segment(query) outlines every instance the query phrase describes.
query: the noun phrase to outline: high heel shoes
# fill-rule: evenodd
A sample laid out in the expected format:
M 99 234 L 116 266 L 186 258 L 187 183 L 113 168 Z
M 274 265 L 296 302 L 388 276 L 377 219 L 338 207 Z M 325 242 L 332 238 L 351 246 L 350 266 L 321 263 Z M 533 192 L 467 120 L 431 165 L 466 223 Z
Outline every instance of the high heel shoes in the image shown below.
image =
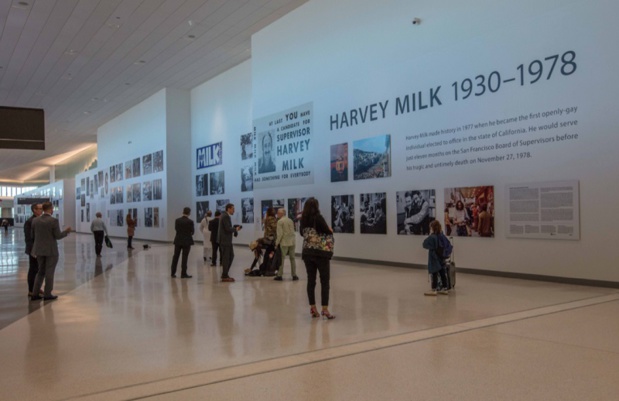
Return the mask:
M 328 319 L 328 320 L 336 318 L 335 317 L 335 315 L 331 315 L 328 310 L 322 310 L 321 314 L 323 317 L 323 319 Z
M 315 306 L 310 308 L 310 313 L 312 318 L 316 318 L 320 317 L 320 315 Z

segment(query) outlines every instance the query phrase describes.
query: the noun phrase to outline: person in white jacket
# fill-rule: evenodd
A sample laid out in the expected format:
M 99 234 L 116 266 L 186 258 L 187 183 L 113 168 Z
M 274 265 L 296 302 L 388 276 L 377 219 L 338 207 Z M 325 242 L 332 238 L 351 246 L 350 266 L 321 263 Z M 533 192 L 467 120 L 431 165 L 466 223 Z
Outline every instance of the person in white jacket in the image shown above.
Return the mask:
M 208 228 L 209 221 L 211 220 L 212 213 L 209 209 L 204 216 L 204 217 L 200 223 L 200 230 L 203 235 L 204 240 L 203 243 L 203 258 L 204 262 L 208 262 L 207 261 L 211 252 L 210 244 L 210 232 Z

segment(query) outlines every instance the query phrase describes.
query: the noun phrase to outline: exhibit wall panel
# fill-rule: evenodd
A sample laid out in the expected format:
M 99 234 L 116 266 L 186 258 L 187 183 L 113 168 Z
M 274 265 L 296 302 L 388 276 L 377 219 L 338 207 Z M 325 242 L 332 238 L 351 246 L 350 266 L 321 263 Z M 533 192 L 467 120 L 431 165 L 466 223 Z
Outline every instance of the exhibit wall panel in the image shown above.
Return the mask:
M 31 203 L 28 199 L 36 198 L 39 199 L 48 199 L 53 204 L 54 208 L 53 216 L 57 218 L 62 229 L 69 227 L 75 229 L 76 225 L 75 216 L 75 208 L 76 206 L 74 194 L 75 190 L 75 183 L 74 179 L 65 179 L 35 189 L 21 194 L 14 198 L 15 222 L 15 227 L 23 227 L 26 220 L 32 216 Z
M 191 90 L 191 107 L 192 155 L 191 159 L 192 199 L 192 218 L 196 223 L 196 240 L 204 240 L 199 230 L 200 216 L 208 209 L 215 213 L 218 204 L 222 207 L 228 201 L 235 204 L 235 214 L 232 218 L 232 224 L 241 224 L 243 228 L 234 242 L 238 244 L 247 244 L 256 237 L 254 219 L 249 222 L 243 222 L 242 199 L 253 199 L 253 190 L 241 191 L 242 181 L 242 169 L 252 163 L 249 154 L 242 156 L 241 136 L 252 132 L 251 61 L 246 61 L 201 85 Z M 198 187 L 204 185 L 204 191 L 200 191 Z M 211 187 L 211 178 L 216 185 Z
M 618 240 L 618 217 L 612 212 L 619 190 L 615 184 L 619 161 L 614 154 L 619 145 L 619 114 L 611 110 L 619 85 L 616 75 L 619 59 L 613 40 L 619 33 L 614 17 L 619 10 L 617 2 L 553 1 L 482 1 L 462 2 L 446 0 L 423 4 L 403 0 L 382 2 L 343 0 L 336 2 L 317 0 L 306 4 L 252 36 L 251 78 L 254 121 L 305 104 L 312 103 L 312 156 L 314 184 L 254 189 L 255 211 L 262 199 L 316 196 L 328 221 L 332 218 L 332 196 L 354 195 L 354 234 L 336 234 L 336 255 L 370 260 L 426 264 L 427 252 L 421 248 L 424 235 L 399 235 L 398 191 L 435 189 L 435 218 L 444 223 L 445 208 L 453 210 L 445 196 L 445 188 L 487 188 L 482 198 L 469 196 L 470 207 L 488 206 L 494 227 L 489 238 L 471 236 L 453 237 L 459 265 L 467 268 L 619 282 L 619 274 L 606 244 Z M 507 239 L 506 186 L 516 183 L 560 181 L 578 180 L 580 191 L 580 229 L 577 240 Z M 389 172 L 380 178 L 355 179 L 355 142 L 390 135 Z M 386 194 L 386 234 L 361 234 L 361 219 L 367 223 L 367 201 L 362 205 L 360 194 Z M 347 142 L 348 181 L 331 183 L 330 146 Z M 421 24 L 410 23 L 417 16 Z
M 138 220 L 134 238 L 141 239 L 163 241 L 170 241 L 174 238 L 170 235 L 167 201 L 167 171 L 170 165 L 166 162 L 168 129 L 167 125 L 168 109 L 168 91 L 164 89 L 102 126 L 98 130 L 98 168 L 77 175 L 75 195 L 77 229 L 81 232 L 90 232 L 90 225 L 97 212 L 101 212 L 110 236 L 123 237 L 127 236 L 126 216 L 129 211 Z

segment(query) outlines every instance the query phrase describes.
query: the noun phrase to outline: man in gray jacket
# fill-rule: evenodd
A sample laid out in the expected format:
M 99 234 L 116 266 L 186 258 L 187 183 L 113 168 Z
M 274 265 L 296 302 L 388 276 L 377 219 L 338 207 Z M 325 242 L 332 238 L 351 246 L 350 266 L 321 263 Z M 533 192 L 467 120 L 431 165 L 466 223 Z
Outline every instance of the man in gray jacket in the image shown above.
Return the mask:
M 234 282 L 235 280 L 229 276 L 229 272 L 234 256 L 232 241 L 232 237 L 238 235 L 238 231 L 242 228 L 239 226 L 232 226 L 231 217 L 234 214 L 235 208 L 233 204 L 230 203 L 225 206 L 225 210 L 221 216 L 218 230 L 217 241 L 219 245 L 221 253 L 222 274 L 221 279 L 222 282 Z
M 64 231 L 60 231 L 60 226 L 58 220 L 52 216 L 53 212 L 53 206 L 51 202 L 46 202 L 42 204 L 43 210 L 43 214 L 32 221 L 32 233 L 34 240 L 32 251 L 32 255 L 37 258 L 38 266 L 38 271 L 33 288 L 31 300 L 53 300 L 59 298 L 52 294 L 55 270 L 59 257 L 57 240 L 64 238 L 71 232 L 71 228 L 67 227 Z M 44 280 L 45 286 L 43 298 L 38 295 L 40 290 Z

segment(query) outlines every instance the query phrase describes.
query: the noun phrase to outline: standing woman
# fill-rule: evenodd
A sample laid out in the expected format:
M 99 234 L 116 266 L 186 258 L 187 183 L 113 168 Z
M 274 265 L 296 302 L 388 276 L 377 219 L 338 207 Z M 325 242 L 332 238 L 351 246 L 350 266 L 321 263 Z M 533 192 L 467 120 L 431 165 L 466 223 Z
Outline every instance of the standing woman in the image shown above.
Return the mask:
M 134 235 L 135 231 L 135 228 L 137 224 L 137 219 L 133 219 L 131 213 L 132 212 L 128 212 L 126 217 L 127 231 L 128 238 L 127 249 L 131 249 L 130 250 L 134 249 L 132 246 L 132 239 Z
M 330 279 L 330 260 L 332 256 L 332 249 L 329 251 L 324 249 L 324 243 L 320 240 L 321 236 L 333 234 L 333 230 L 329 227 L 320 212 L 318 201 L 314 198 L 309 198 L 305 203 L 300 223 L 300 231 L 304 239 L 302 253 L 302 258 L 305 264 L 308 278 L 307 289 L 308 298 L 310 306 L 310 313 L 313 318 L 319 317 L 321 315 L 326 319 L 332 319 L 336 317 L 329 313 L 328 307 L 329 301 Z M 318 272 L 320 274 L 321 290 L 321 302 L 322 310 L 320 315 L 316 308 L 315 296 L 316 278 Z

